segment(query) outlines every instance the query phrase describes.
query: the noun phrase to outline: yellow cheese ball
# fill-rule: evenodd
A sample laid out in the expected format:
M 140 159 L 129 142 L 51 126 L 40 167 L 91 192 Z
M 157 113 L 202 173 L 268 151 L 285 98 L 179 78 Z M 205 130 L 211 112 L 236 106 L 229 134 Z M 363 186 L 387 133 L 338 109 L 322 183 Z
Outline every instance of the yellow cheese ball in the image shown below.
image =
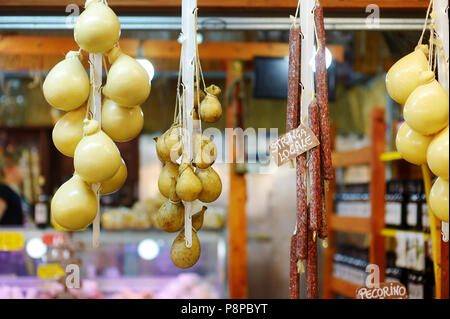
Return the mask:
M 105 85 L 103 89 L 103 94 L 110 99 L 122 106 L 129 107 L 133 107 L 137 105 L 141 105 L 148 97 L 151 89 L 149 76 L 145 69 L 133 58 L 121 52 L 120 48 L 114 47 L 108 54 L 108 58 L 111 64 Z
M 425 45 L 420 45 L 415 50 L 415 51 L 405 56 L 398 61 L 391 67 L 386 76 L 386 87 L 389 94 L 392 98 L 394 100 L 400 104 L 404 104 L 409 96 L 419 85 L 419 77 L 422 72 L 428 70 L 428 62 L 427 58 L 428 52 L 428 47 Z
M 128 141 L 138 136 L 143 127 L 144 119 L 142 110 L 140 106 L 128 107 L 123 107 L 109 99 L 105 99 L 102 106 L 102 129 L 109 137 L 115 141 L 122 142 Z
M 84 129 L 85 135 L 78 144 L 75 150 L 74 157 L 74 164 L 75 170 L 87 183 L 99 183 L 107 180 L 113 177 L 118 170 L 122 161 L 119 150 L 115 144 L 103 131 L 99 130 L 99 123 L 95 120 L 87 120 Z
M 118 42 L 120 35 L 120 23 L 115 13 L 107 6 L 99 0 L 87 0 L 85 5 L 86 9 L 81 13 L 76 22 L 74 28 L 74 34 L 75 40 L 80 47 L 84 50 L 91 53 L 102 53 L 108 51 Z
M 80 61 L 82 56 L 78 52 L 70 51 L 64 60 L 55 65 L 48 74 L 43 84 L 43 93 L 46 100 L 53 107 L 66 111 L 71 111 L 81 106 L 89 98 L 90 84 L 86 71 Z
M 427 152 L 427 162 L 430 169 L 435 175 L 443 178 L 447 180 L 449 179 L 449 127 L 447 126 L 443 131 L 436 135 L 429 145 Z
M 414 90 L 408 98 L 404 107 L 404 117 L 409 126 L 418 133 L 425 135 L 435 134 L 447 126 L 449 122 L 449 97 L 447 93 L 436 79 L 434 73 L 430 71 L 426 71 L 421 74 L 420 81 L 421 85 Z
M 427 155 L 426 157 L 428 147 L 433 138 L 432 136 L 425 136 L 416 132 L 410 128 L 406 122 L 404 122 L 399 129 L 397 133 L 396 140 L 396 145 L 397 151 L 401 154 L 402 158 L 409 162 L 413 164 L 420 165 L 426 163 L 427 159 Z
M 74 156 L 75 149 L 77 145 L 83 136 L 83 128 L 84 124 L 83 122 L 86 115 L 86 106 L 83 106 L 67 113 L 58 120 L 53 129 L 52 133 L 52 137 L 55 147 L 63 154 L 70 157 Z
M 447 223 L 449 222 L 449 181 L 440 177 L 436 179 L 431 189 L 429 201 L 434 215 L 441 220 Z
M 83 181 L 81 177 L 76 174 L 59 188 L 53 197 L 51 203 L 51 214 L 57 224 L 58 225 L 67 230 L 79 230 L 88 226 L 94 219 L 97 213 L 98 206 L 97 203 L 97 198 L 90 186 L 90 185 Z
M 100 189 L 100 193 L 101 195 L 105 195 L 110 194 L 115 192 L 121 188 L 125 182 L 127 177 L 127 168 L 125 163 L 123 159 L 121 159 L 121 163 L 119 168 L 118 170 L 113 177 L 101 183 Z

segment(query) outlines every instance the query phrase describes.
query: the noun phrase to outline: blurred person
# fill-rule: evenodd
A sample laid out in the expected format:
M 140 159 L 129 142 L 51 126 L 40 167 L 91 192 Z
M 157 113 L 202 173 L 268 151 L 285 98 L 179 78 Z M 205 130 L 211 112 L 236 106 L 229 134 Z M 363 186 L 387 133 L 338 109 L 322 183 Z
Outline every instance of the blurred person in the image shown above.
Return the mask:
M 0 155 L 0 226 L 7 225 L 15 226 L 24 224 L 24 214 L 23 207 L 27 204 L 21 193 L 21 186 L 23 182 L 23 177 L 19 163 L 19 155 L 12 153 L 6 152 Z

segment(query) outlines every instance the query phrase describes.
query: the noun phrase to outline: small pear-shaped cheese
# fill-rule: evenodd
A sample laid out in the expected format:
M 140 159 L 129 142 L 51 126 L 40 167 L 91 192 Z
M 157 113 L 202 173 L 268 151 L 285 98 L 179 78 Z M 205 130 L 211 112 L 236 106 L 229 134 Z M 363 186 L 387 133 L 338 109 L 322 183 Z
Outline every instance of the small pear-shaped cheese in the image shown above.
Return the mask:
M 84 129 L 85 135 L 76 147 L 74 155 L 74 164 L 75 170 L 87 183 L 99 183 L 107 180 L 113 177 L 120 167 L 122 161 L 119 150 L 113 141 L 104 132 L 99 129 L 99 123 L 94 120 L 87 120 Z
M 398 61 L 391 67 L 386 76 L 386 87 L 389 94 L 392 98 L 394 100 L 400 104 L 404 104 L 409 96 L 417 86 L 419 86 L 419 80 L 420 74 L 428 69 L 428 62 L 427 58 L 428 52 L 428 47 L 425 45 L 420 45 L 411 53 L 405 56 Z
M 101 195 L 105 195 L 110 194 L 115 192 L 121 188 L 125 182 L 127 177 L 127 168 L 122 158 L 121 163 L 119 168 L 113 177 L 101 183 L 100 189 L 100 193 Z
M 449 181 L 440 177 L 437 178 L 432 187 L 430 193 L 430 197 L 429 199 L 431 208 L 434 215 L 441 220 L 447 223 L 449 222 Z
M 397 133 L 396 140 L 396 146 L 397 150 L 400 154 L 404 160 L 416 165 L 420 165 L 426 163 L 427 159 L 426 155 L 428 147 L 433 137 L 431 136 L 425 136 L 416 132 L 410 128 L 406 122 L 404 122 L 399 129 Z
M 146 100 L 150 93 L 150 80 L 147 72 L 135 59 L 121 52 L 120 48 L 114 47 L 108 54 L 108 58 L 111 64 L 105 85 L 103 89 L 103 94 L 110 99 L 122 106 L 131 107 L 142 104 Z
M 74 156 L 75 149 L 77 145 L 83 136 L 83 128 L 84 124 L 83 122 L 86 115 L 86 108 L 87 107 L 83 106 L 67 113 L 58 120 L 53 129 L 52 133 L 52 137 L 55 147 L 63 154 L 70 157 Z
M 53 107 L 66 111 L 71 111 L 81 106 L 86 101 L 89 96 L 90 84 L 87 73 L 80 61 L 82 56 L 78 52 L 72 51 L 67 54 L 65 59 L 54 66 L 47 76 L 43 84 L 43 93 L 46 100 Z
M 91 188 L 81 177 L 76 174 L 59 188 L 53 197 L 51 203 L 51 213 L 56 223 L 65 229 L 70 230 L 79 230 L 88 226 L 95 218 L 98 209 L 97 198 Z
M 82 49 L 91 53 L 102 53 L 108 51 L 118 42 L 120 35 L 120 23 L 115 13 L 105 4 L 98 0 L 87 0 L 85 4 L 86 9 L 81 13 L 76 22 L 74 28 L 74 34 L 75 40 Z
M 102 106 L 102 128 L 105 133 L 115 141 L 122 142 L 128 141 L 136 137 L 142 131 L 144 120 L 143 113 L 140 106 L 128 107 L 123 107 L 109 99 L 105 99 Z
M 427 152 L 427 159 L 428 165 L 430 169 L 435 175 L 443 178 L 449 180 L 449 127 L 445 128 L 445 129 L 434 137 L 429 146 Z
M 415 131 L 424 135 L 429 135 L 437 133 L 448 125 L 449 121 L 449 97 L 447 93 L 435 78 L 434 73 L 430 71 L 426 71 L 421 74 L 420 81 L 421 85 L 416 88 L 407 99 L 404 108 L 404 117 L 409 126 Z

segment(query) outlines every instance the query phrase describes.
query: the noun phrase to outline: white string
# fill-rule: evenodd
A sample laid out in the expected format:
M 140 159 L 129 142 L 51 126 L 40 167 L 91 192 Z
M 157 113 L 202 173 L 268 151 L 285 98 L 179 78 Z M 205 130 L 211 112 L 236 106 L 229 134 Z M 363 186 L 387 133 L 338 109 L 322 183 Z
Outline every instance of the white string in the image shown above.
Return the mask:
M 422 44 L 424 34 L 426 29 L 427 29 L 427 25 L 428 19 L 430 12 L 433 0 L 430 0 L 427 10 L 425 19 L 423 28 L 422 33 L 419 39 L 418 46 Z
M 101 95 L 102 73 L 102 53 L 95 54 L 89 53 L 90 75 L 90 80 L 92 88 L 90 98 L 90 103 L 89 108 L 92 113 L 92 118 L 98 121 L 99 125 L 99 129 L 101 129 Z M 93 191 L 96 195 L 97 201 L 97 214 L 93 222 L 93 232 L 92 243 L 94 248 L 99 247 L 100 237 L 100 198 L 99 191 L 101 186 L 100 182 L 91 186 Z
M 298 0 L 298 2 L 296 10 L 295 15 L 294 17 L 290 16 L 290 17 L 292 21 L 294 26 L 296 26 L 296 21 L 298 17 L 300 6 L 300 2 L 302 1 Z

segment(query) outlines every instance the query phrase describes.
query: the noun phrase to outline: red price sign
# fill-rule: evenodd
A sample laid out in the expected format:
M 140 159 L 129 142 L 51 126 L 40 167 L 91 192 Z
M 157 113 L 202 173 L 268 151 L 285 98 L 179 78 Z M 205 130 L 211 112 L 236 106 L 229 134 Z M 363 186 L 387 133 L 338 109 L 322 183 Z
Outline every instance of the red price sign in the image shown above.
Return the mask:
M 43 235 L 42 240 L 47 246 L 56 247 L 60 245 L 66 241 L 66 237 L 64 233 L 48 233 Z

